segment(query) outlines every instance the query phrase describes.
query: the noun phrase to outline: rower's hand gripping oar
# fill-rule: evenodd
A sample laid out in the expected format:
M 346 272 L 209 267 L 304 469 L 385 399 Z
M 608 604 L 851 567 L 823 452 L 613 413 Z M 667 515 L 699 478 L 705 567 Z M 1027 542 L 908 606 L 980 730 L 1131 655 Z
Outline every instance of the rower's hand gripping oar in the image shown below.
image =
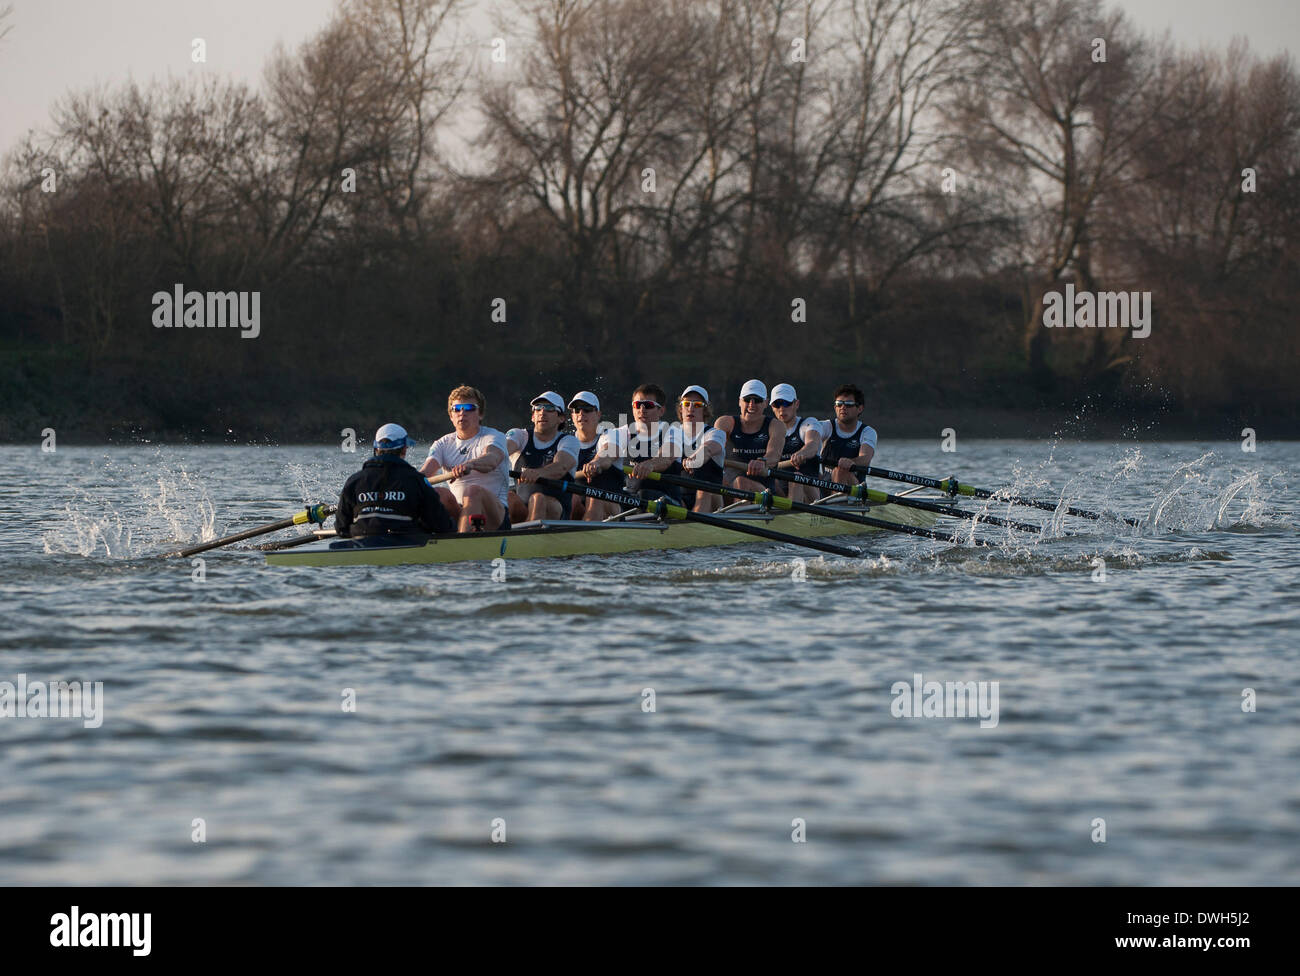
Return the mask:
M 923 486 L 942 491 L 954 496 L 959 494 L 971 497 L 1004 501 L 1014 504 L 1054 512 L 1058 510 L 1059 504 L 1012 495 L 980 488 L 961 483 L 954 477 L 943 479 L 935 479 L 909 473 L 878 468 L 868 465 L 852 464 L 851 468 L 869 476 Z M 1131 526 L 1140 526 L 1138 520 L 1116 514 L 1100 513 L 1068 506 L 1065 510 L 1070 515 L 1096 520 L 1111 518 L 1121 520 Z
M 943 541 L 960 546 L 966 541 L 942 530 L 928 529 L 875 518 L 868 515 L 837 511 L 829 507 L 802 503 L 768 492 L 751 492 L 711 482 L 678 476 L 651 472 L 648 477 L 668 483 L 701 491 L 748 500 L 763 507 L 773 507 L 788 511 L 804 512 L 859 525 L 865 525 Z M 734 466 L 739 470 L 747 470 L 748 466 L 744 462 L 728 461 L 727 466 Z M 625 467 L 624 471 L 630 473 L 630 468 Z
M 304 510 L 291 517 L 175 552 L 164 554 L 164 557 L 186 557 L 282 529 L 309 523 L 322 524 L 336 509 L 332 506 L 319 504 L 306 506 Z
M 697 522 L 778 542 L 790 544 L 842 556 L 860 558 L 865 554 L 860 549 L 814 539 L 804 539 L 760 527 L 742 523 L 737 520 L 694 512 L 663 499 L 644 499 L 627 492 L 597 488 L 568 479 L 561 480 L 539 477 L 532 482 L 541 486 L 614 503 L 674 520 Z
M 797 471 L 779 468 L 768 471 L 771 475 L 780 479 L 825 490 L 843 493 L 852 497 L 880 504 L 891 504 L 939 513 L 947 517 L 959 519 L 971 519 L 993 525 L 1013 528 L 1022 531 L 1042 533 L 1041 526 L 1016 520 L 1007 519 L 985 513 L 968 513 L 951 506 L 892 494 L 863 486 L 849 485 L 807 475 Z M 728 460 L 725 465 L 741 470 L 747 468 L 743 462 Z

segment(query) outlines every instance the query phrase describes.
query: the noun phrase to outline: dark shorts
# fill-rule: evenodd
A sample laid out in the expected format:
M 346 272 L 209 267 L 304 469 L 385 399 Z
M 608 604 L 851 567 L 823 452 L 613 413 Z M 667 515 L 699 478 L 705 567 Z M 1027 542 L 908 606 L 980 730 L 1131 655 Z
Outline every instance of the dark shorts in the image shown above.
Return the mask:
M 560 503 L 561 509 L 560 519 L 572 519 L 574 497 L 571 493 L 555 490 L 548 490 L 542 492 L 548 497 L 554 498 Z
M 560 519 L 572 519 L 573 503 L 573 494 L 558 489 L 544 488 L 537 488 L 533 491 L 529 492 L 527 497 L 519 493 L 518 488 L 523 486 L 516 486 L 515 493 L 527 509 L 529 502 L 529 498 L 534 494 L 540 494 L 546 497 L 554 499 L 560 504 L 561 510 Z M 504 527 L 509 528 L 508 524 Z

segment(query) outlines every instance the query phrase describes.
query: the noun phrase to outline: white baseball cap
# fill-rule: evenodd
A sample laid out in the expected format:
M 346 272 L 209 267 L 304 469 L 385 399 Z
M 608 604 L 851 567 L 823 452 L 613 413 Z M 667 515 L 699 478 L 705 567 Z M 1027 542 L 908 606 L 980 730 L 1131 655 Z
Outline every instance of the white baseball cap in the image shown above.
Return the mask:
M 375 449 L 390 450 L 413 446 L 417 443 L 413 438 L 409 437 L 406 430 L 400 425 L 393 423 L 389 423 L 380 427 L 375 433 L 374 444 Z
M 566 407 L 563 399 L 555 391 L 547 391 L 532 399 L 530 406 L 536 406 L 543 405 L 551 407 L 561 414 L 566 413 Z
M 678 399 L 684 399 L 688 394 L 695 393 L 708 404 L 709 396 L 706 389 L 701 386 L 697 385 L 688 386 L 680 395 Z
M 589 391 L 580 391 L 570 399 L 569 404 L 570 409 L 576 403 L 584 403 L 600 411 L 600 404 L 597 396 L 593 393 Z
M 760 380 L 752 379 L 743 384 L 740 394 L 742 401 L 746 396 L 755 395 L 767 400 L 767 390 L 765 385 Z
M 771 399 L 773 402 L 782 400 L 788 401 L 792 403 L 798 399 L 797 393 L 792 385 L 786 383 L 782 383 L 775 386 L 771 392 Z

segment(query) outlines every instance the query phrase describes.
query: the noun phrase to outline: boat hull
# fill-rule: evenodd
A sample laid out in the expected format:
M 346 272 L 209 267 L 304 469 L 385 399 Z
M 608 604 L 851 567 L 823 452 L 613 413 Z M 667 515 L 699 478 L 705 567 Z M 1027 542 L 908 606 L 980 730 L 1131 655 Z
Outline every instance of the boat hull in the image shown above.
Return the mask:
M 431 564 L 496 559 L 522 559 L 590 555 L 610 555 L 643 551 L 685 549 L 742 544 L 764 544 L 762 540 L 740 532 L 695 522 L 614 523 L 550 522 L 539 528 L 434 538 L 422 545 L 331 548 L 328 542 L 265 553 L 268 566 L 370 566 Z M 802 538 L 820 538 L 863 534 L 885 530 L 809 513 L 784 513 L 766 518 L 740 514 L 728 517 Z M 869 508 L 871 517 L 913 526 L 928 527 L 936 521 L 935 513 L 893 505 L 882 505 Z

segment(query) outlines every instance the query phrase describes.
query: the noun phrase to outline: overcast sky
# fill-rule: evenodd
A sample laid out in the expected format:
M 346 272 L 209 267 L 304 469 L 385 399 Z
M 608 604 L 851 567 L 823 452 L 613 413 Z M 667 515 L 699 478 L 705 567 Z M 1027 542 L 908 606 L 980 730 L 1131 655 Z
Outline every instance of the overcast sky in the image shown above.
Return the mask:
M 293 48 L 327 21 L 336 0 L 12 0 L 11 31 L 0 44 L 0 154 L 9 149 L 29 128 L 46 126 L 52 101 L 67 91 L 134 78 L 142 83 L 154 77 L 204 70 L 258 83 L 266 57 L 278 40 Z M 1169 29 L 1176 41 L 1186 46 L 1225 46 L 1232 35 L 1244 35 L 1257 53 L 1300 52 L 1300 0 L 1123 0 L 1117 4 L 1140 26 L 1149 30 Z M 490 37 L 490 3 L 470 0 L 471 27 Z M 201 67 L 190 62 L 191 39 L 202 36 L 207 44 L 207 64 Z

